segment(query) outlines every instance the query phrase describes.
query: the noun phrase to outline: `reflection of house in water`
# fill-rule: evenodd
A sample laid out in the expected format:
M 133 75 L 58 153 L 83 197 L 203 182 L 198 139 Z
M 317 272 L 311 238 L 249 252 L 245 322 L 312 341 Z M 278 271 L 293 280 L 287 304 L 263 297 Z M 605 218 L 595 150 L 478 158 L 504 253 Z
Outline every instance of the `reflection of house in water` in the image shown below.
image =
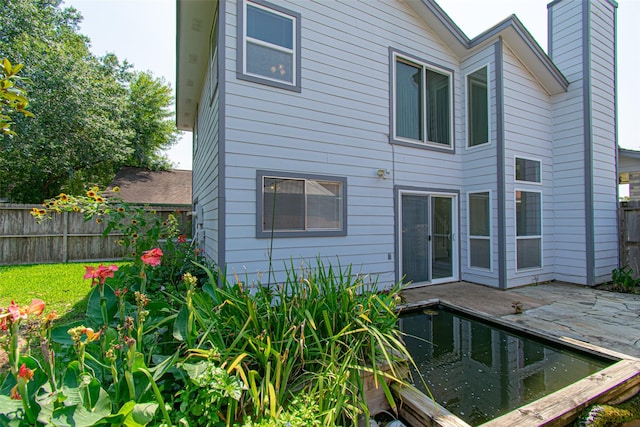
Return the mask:
M 437 310 L 430 315 L 421 313 L 402 317 L 400 321 L 401 330 L 408 335 L 406 339 L 407 346 L 436 400 L 449 410 L 472 424 L 476 425 L 558 390 L 608 365 L 599 359 L 592 360 L 587 356 L 563 350 L 500 330 L 474 320 L 447 311 Z M 424 341 L 417 339 L 409 337 L 421 337 Z

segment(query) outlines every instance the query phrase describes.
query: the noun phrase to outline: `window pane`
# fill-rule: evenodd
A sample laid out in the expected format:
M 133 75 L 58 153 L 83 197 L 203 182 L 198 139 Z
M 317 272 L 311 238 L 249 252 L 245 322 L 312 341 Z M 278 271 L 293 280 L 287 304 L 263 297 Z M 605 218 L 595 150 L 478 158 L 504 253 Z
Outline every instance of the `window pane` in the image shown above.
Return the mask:
M 422 118 L 423 114 L 422 105 L 422 68 L 414 66 L 398 61 L 396 64 L 396 136 L 418 140 L 422 140 Z
M 535 268 L 541 266 L 541 238 L 535 238 L 533 239 L 517 239 L 517 268 L 520 269 Z
M 288 230 L 304 230 L 305 224 L 305 205 L 304 180 L 300 180 L 276 178 L 269 178 L 265 177 L 263 188 L 263 231 L 271 231 L 272 228 L 277 231 Z
M 430 70 L 426 70 L 426 86 L 427 132 L 428 141 L 448 145 L 450 145 L 450 113 L 449 90 L 449 76 L 445 75 Z
M 251 43 L 247 43 L 246 62 L 247 72 L 267 77 L 292 83 L 293 81 L 293 55 L 288 53 L 279 51 Z
M 490 215 L 489 192 L 484 192 L 482 193 L 474 193 L 469 195 L 469 217 L 470 235 L 477 236 L 490 236 Z
M 488 142 L 488 101 L 487 78 L 487 71 L 486 67 L 473 73 L 468 76 L 468 121 L 469 145 L 474 146 Z
M 536 192 L 516 191 L 516 222 L 517 228 L 516 232 L 517 236 L 541 236 L 541 194 Z
M 490 261 L 491 257 L 490 248 L 490 239 L 478 239 L 470 238 L 470 266 L 475 267 L 490 269 L 491 268 Z
M 247 4 L 247 36 L 290 49 L 293 49 L 293 20 Z
M 308 180 L 306 189 L 307 195 L 307 225 L 308 229 L 332 229 L 337 230 L 341 229 L 342 217 L 342 187 L 340 183 L 334 182 L 325 182 Z
M 541 182 L 540 177 L 540 162 L 538 161 L 520 158 L 516 158 L 516 180 L 522 181 L 537 182 Z

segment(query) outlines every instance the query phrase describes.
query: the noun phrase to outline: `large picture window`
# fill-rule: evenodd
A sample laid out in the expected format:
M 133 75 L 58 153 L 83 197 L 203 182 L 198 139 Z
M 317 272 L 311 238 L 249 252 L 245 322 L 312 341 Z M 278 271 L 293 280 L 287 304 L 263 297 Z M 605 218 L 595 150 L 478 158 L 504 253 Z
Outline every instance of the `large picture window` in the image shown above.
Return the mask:
M 516 239 L 517 263 L 516 268 L 519 270 L 537 268 L 542 267 L 542 212 L 541 193 L 537 192 L 525 191 L 516 190 L 515 194 L 516 212 Z
M 257 231 L 258 237 L 269 237 L 273 235 L 290 237 L 316 235 L 346 235 L 346 178 L 340 177 L 308 176 L 298 176 L 281 173 L 258 172 L 259 197 L 258 204 L 258 227 Z
M 487 80 L 487 66 L 467 75 L 467 122 L 468 146 L 472 147 L 490 142 L 489 141 L 489 110 L 488 101 L 489 101 Z
M 240 78 L 291 90 L 300 90 L 299 78 L 300 70 L 300 14 L 285 9 L 260 0 L 239 2 L 239 14 L 242 18 L 239 28 L 240 52 L 238 76 Z
M 469 265 L 476 268 L 491 269 L 491 248 L 490 225 L 490 192 L 469 193 L 468 200 L 469 234 Z
M 394 135 L 396 140 L 406 140 L 412 142 L 419 142 L 436 146 L 448 148 L 452 148 L 452 114 L 451 110 L 452 102 L 451 72 L 437 69 L 417 61 L 394 55 Z

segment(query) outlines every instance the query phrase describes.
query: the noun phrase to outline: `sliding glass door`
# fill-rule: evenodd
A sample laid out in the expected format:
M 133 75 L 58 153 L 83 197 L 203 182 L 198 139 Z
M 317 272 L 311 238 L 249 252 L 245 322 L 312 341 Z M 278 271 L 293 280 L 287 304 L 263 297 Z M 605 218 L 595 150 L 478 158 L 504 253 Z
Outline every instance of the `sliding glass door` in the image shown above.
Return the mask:
M 400 228 L 399 232 L 401 276 L 405 283 L 439 283 L 457 280 L 458 271 L 457 266 L 457 200 L 456 195 L 448 194 L 437 194 L 400 191 Z

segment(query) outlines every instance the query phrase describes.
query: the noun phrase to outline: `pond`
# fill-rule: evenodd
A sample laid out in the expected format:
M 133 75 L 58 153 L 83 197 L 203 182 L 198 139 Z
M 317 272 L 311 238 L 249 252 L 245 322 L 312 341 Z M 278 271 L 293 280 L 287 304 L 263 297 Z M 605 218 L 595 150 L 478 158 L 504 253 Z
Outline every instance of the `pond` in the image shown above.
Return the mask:
M 513 330 L 508 330 L 441 306 L 437 306 L 401 315 L 400 328 L 406 335 L 405 342 L 436 401 L 472 426 L 481 424 L 560 389 L 613 364 L 611 360 L 599 357 L 532 336 L 526 336 Z M 424 386 L 417 380 L 415 386 L 426 392 Z

